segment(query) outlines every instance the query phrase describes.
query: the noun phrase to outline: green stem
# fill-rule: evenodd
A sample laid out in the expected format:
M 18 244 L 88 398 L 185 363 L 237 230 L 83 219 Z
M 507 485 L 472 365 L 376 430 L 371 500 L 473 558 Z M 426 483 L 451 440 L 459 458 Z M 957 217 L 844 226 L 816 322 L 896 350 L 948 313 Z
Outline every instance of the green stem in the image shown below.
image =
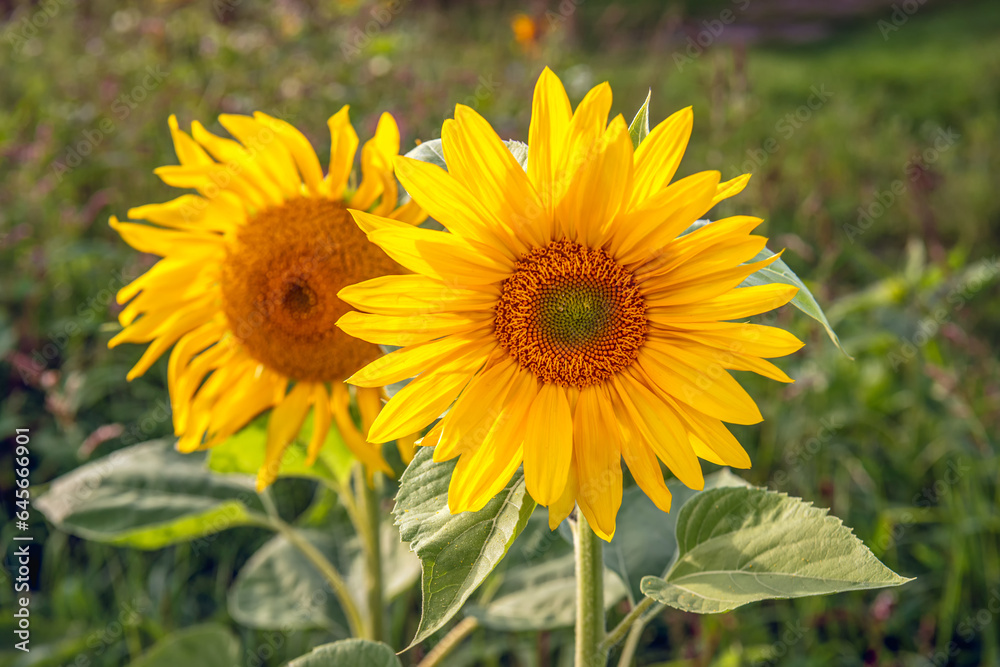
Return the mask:
M 381 516 L 380 495 L 377 489 L 367 483 L 363 466 L 357 466 L 355 480 L 357 496 L 356 504 L 360 518 L 357 528 L 363 543 L 366 557 L 365 562 L 367 574 L 367 597 L 369 616 L 369 637 L 375 641 L 384 641 L 385 614 L 384 585 L 380 539 L 380 522 Z
M 352 636 L 363 637 L 364 627 L 360 613 L 343 579 L 327 558 L 310 542 L 303 537 L 300 532 L 276 516 L 271 516 L 269 525 L 300 551 L 321 574 L 330 585 L 346 616 Z
M 418 665 L 417 667 L 436 667 L 441 664 L 443 659 L 466 637 L 474 631 L 479 626 L 479 622 L 473 617 L 467 617 L 453 627 L 443 639 L 432 649 Z
M 576 667 L 606 667 L 608 650 L 604 646 L 605 624 L 603 589 L 603 543 L 590 527 L 585 518 L 581 517 L 575 523 L 574 536 L 577 588 L 576 592 L 575 663 Z
M 632 608 L 632 609 L 620 623 L 612 630 L 607 635 L 604 641 L 605 648 L 609 650 L 624 639 L 629 630 L 640 618 L 649 609 L 654 606 L 655 601 L 650 598 L 645 598 Z

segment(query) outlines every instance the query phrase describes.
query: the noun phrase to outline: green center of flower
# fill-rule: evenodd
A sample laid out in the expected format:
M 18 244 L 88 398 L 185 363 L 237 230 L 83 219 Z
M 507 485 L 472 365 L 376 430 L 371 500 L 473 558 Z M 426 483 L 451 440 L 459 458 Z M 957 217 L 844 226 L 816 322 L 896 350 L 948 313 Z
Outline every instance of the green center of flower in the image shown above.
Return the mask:
M 514 272 L 503 284 L 496 309 L 495 334 L 498 341 L 518 363 L 546 382 L 581 388 L 600 382 L 632 364 L 645 340 L 647 328 L 645 304 L 631 273 L 612 259 L 601 248 L 593 249 L 565 239 L 536 249 L 525 255 L 516 263 Z
M 566 281 L 540 287 L 537 308 L 539 329 L 547 332 L 550 341 L 572 347 L 592 341 L 605 332 L 611 321 L 615 308 L 613 295 L 599 285 L 589 281 L 580 281 L 571 277 Z

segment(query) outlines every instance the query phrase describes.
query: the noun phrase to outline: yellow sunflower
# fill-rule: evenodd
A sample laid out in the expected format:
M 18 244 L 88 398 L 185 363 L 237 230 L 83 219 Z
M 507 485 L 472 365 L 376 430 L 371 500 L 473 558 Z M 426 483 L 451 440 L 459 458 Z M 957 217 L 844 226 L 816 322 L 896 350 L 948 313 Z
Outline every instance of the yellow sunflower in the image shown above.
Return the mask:
M 342 380 L 381 354 L 377 346 L 345 335 L 334 324 L 349 308 L 336 294 L 343 286 L 402 269 L 363 235 L 346 211 L 349 205 L 410 226 L 427 217 L 413 201 L 398 207 L 392 161 L 399 151 L 399 132 L 393 117 L 383 113 L 373 138 L 362 147 L 360 186 L 351 179 L 358 140 L 345 107 L 327 121 L 332 139 L 330 163 L 326 176 L 307 138 L 287 122 L 264 114 L 219 116 L 219 122 L 236 140 L 216 136 L 194 121 L 190 135 L 180 130 L 174 115 L 168 121 L 180 164 L 155 170 L 167 185 L 197 190 L 168 202 L 131 208 L 128 216 L 151 224 L 120 222 L 112 216 L 110 224 L 134 249 L 163 257 L 150 270 L 117 293 L 123 330 L 108 343 L 150 343 L 127 379 L 140 376 L 172 345 L 167 378 L 179 450 L 187 452 L 219 444 L 269 408 L 265 461 L 258 474 L 257 487 L 264 488 L 276 479 L 284 451 L 298 434 L 311 408 L 314 417 L 306 462 L 314 462 L 333 423 L 368 471 L 392 472 L 377 448 L 367 444 L 351 418 L 348 391 Z M 358 389 L 356 398 L 364 431 L 381 409 L 381 389 Z M 400 446 L 405 459 L 413 444 L 400 435 Z
M 348 382 L 364 388 L 416 377 L 384 407 L 368 434 L 372 441 L 386 440 L 421 428 L 449 410 L 425 438 L 438 462 L 459 457 L 447 494 L 451 512 L 479 510 L 503 487 L 522 463 L 528 493 L 548 510 L 553 529 L 578 504 L 593 529 L 606 540 L 612 537 L 622 496 L 622 458 L 640 487 L 665 512 L 671 499 L 659 461 L 687 486 L 700 490 L 704 483 L 698 458 L 746 469 L 751 460 L 723 423 L 752 424 L 762 420 L 755 403 L 727 371 L 748 370 L 788 383 L 792 379 L 763 358 L 783 356 L 803 346 L 793 335 L 773 327 L 730 321 L 767 311 L 791 300 L 797 288 L 781 284 L 737 288 L 744 279 L 773 260 L 745 264 L 765 246 L 766 238 L 749 234 L 762 220 L 744 216 L 725 218 L 680 235 L 716 203 L 743 190 L 749 175 L 721 183 L 719 172 L 701 172 L 671 183 L 690 136 L 693 112 L 685 108 L 655 127 L 635 151 L 622 116 L 607 122 L 613 95 L 607 82 L 592 89 L 573 113 L 561 81 L 546 68 L 535 87 L 525 171 L 489 125 L 474 110 L 460 105 L 443 127 L 442 144 L 448 169 L 397 157 L 396 174 L 412 197 L 451 232 L 418 229 L 367 212 L 351 211 L 368 238 L 416 275 L 384 276 L 341 290 L 340 297 L 363 312 L 348 312 L 337 323 L 343 330 L 366 341 L 405 346 L 355 373 Z

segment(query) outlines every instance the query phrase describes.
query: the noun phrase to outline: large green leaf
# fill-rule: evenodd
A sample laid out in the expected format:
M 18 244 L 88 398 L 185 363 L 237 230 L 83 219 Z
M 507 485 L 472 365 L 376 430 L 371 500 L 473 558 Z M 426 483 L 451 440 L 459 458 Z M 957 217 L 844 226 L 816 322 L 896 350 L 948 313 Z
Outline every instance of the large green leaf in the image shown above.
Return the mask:
M 324 628 L 342 637 L 348 637 L 347 620 L 327 582 L 310 561 L 293 545 L 282 536 L 276 536 L 259 549 L 240 571 L 229 592 L 228 609 L 231 617 L 240 624 L 259 629 L 285 628 L 294 630 Z M 362 553 L 357 539 L 347 539 L 330 531 L 300 530 L 300 535 L 314 546 L 343 574 Z M 364 576 L 346 578 L 355 600 L 363 599 Z
M 309 653 L 291 661 L 286 667 L 400 667 L 400 663 L 392 648 L 384 644 L 361 639 L 348 639 L 333 643 L 322 645 L 314 649 Z
M 172 439 L 143 443 L 118 451 L 102 459 L 82 466 L 53 482 L 48 492 L 38 499 L 38 508 L 60 529 L 88 539 L 147 549 L 154 549 L 243 525 L 262 525 L 266 522 L 252 479 L 243 475 L 220 475 L 206 469 L 204 453 L 182 454 L 175 451 Z
M 575 558 L 572 545 L 561 537 L 558 532 L 549 530 L 546 513 L 540 512 L 532 516 L 524 532 L 518 539 L 519 548 L 513 549 L 502 566 L 505 571 L 493 573 L 500 581 L 489 601 L 482 604 L 467 603 L 464 611 L 488 628 L 511 631 L 538 631 L 571 626 L 575 621 L 575 599 L 576 595 Z M 613 572 L 606 569 L 604 575 L 604 600 L 606 608 L 611 608 L 626 596 L 625 586 Z
M 629 127 L 629 132 L 634 148 L 637 148 L 642 141 L 649 133 L 650 129 L 649 125 L 648 110 L 649 104 L 651 97 L 651 90 L 647 93 L 647 97 L 635 116 Z
M 671 511 L 666 513 L 656 507 L 639 487 L 634 486 L 625 490 L 614 537 L 604 550 L 606 567 L 617 573 L 628 586 L 630 600 L 634 603 L 642 598 L 641 581 L 647 575 L 663 576 L 677 557 L 677 546 L 675 528 L 681 509 L 700 492 L 688 488 L 674 478 L 667 483 L 672 495 Z M 728 487 L 749 486 L 746 481 L 732 473 L 726 468 L 705 477 L 705 490 Z
M 131 663 L 128 667 L 176 667 L 180 665 L 187 667 L 227 667 L 239 664 L 240 643 L 237 637 L 226 627 L 216 624 L 206 624 L 187 628 L 171 633 L 152 646 L 149 650 Z
M 836 518 L 800 499 L 758 488 L 723 488 L 700 493 L 687 503 L 680 513 L 676 528 L 679 557 L 664 577 L 646 576 L 641 583 L 641 592 L 657 601 L 682 610 L 697 613 L 719 613 L 759 600 L 798 597 L 900 585 L 908 581 L 887 568 Z
M 356 459 L 342 439 L 336 425 L 331 426 L 316 462 L 311 466 L 306 464 L 307 444 L 312 432 L 312 413 L 305 421 L 299 435 L 289 446 L 283 456 L 279 475 L 283 477 L 295 477 L 336 479 L 343 481 L 347 478 Z M 209 452 L 208 465 L 211 470 L 223 473 L 241 473 L 255 475 L 264 463 L 266 447 L 268 415 L 256 420 L 221 444 L 214 447 Z
M 401 478 L 394 513 L 402 540 L 409 542 L 422 563 L 422 612 L 419 625 L 411 646 L 423 641 L 456 614 L 464 603 L 506 554 L 516 536 L 523 530 L 535 506 L 534 501 L 525 493 L 523 475 L 518 471 L 506 487 L 479 512 L 466 512 L 451 516 L 447 506 L 447 490 L 455 462 L 435 463 L 432 459 L 432 448 L 420 448 Z
M 779 258 L 769 265 L 757 271 L 744 280 L 741 286 L 751 286 L 775 283 L 783 283 L 798 287 L 799 291 L 790 303 L 801 311 L 821 324 L 832 341 L 847 357 L 853 359 L 844 349 L 837 335 L 830 324 L 824 312 L 809 289 L 795 273 Z M 765 248 L 751 261 L 759 261 L 775 256 L 773 252 Z
M 304 629 L 322 627 L 347 635 L 346 619 L 334 594 L 323 577 L 301 552 L 282 536 L 277 536 L 260 548 L 242 568 L 230 590 L 228 603 L 230 615 L 241 624 L 260 629 L 283 628 Z M 366 556 L 357 537 L 353 536 L 347 520 L 340 524 L 332 524 L 321 529 L 297 529 L 302 536 L 322 553 L 341 573 L 361 613 L 366 613 Z M 389 601 L 411 587 L 420 576 L 420 563 L 406 544 L 400 542 L 397 530 L 391 525 L 383 525 L 381 533 L 385 595 Z

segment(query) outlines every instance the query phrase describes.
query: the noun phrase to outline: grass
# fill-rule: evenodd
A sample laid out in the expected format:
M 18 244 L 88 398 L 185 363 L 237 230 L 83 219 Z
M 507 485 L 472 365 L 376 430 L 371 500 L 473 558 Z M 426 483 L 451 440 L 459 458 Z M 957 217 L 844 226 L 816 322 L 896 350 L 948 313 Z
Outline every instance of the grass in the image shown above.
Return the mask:
M 763 216 L 773 247 L 787 247 L 785 261 L 810 282 L 856 361 L 844 359 L 813 324 L 785 311 L 776 317 L 810 344 L 782 366 L 798 381 L 789 387 L 742 377 L 766 418 L 764 425 L 736 431 L 755 461 L 746 478 L 832 508 L 893 569 L 917 580 L 897 590 L 762 604 L 714 618 L 666 612 L 647 630 L 638 664 L 973 665 L 1000 663 L 1000 633 L 989 602 L 1000 595 L 1000 532 L 996 440 L 1000 425 L 1000 369 L 994 354 L 1000 328 L 997 294 L 1000 206 L 993 181 L 999 169 L 1000 8 L 989 2 L 923 9 L 884 41 L 873 13 L 840 26 L 835 37 L 801 46 L 754 45 L 742 50 L 721 42 L 679 67 L 674 58 L 687 44 L 629 16 L 662 16 L 653 2 L 619 14 L 599 3 L 588 3 L 549 30 L 532 53 L 515 45 L 505 24 L 519 7 L 488 4 L 435 11 L 415 0 L 365 36 L 376 5 L 365 3 L 215 5 L 161 2 L 155 8 L 98 0 L 61 7 L 33 39 L 22 44 L 15 37 L 39 7 L 21 4 L 1 27 L 0 57 L 0 365 L 4 380 L 0 432 L 32 428 L 35 488 L 80 464 L 128 444 L 167 434 L 165 363 L 128 385 L 123 377 L 142 352 L 137 348 L 106 349 L 116 289 L 152 264 L 123 246 L 105 222 L 133 206 L 174 196 L 150 171 L 173 160 L 165 116 L 210 122 L 220 112 L 278 111 L 304 129 L 324 157 L 326 117 L 348 102 L 362 138 L 370 134 L 382 109 L 399 118 L 405 145 L 432 137 L 458 101 L 477 106 L 506 137 L 525 139 L 532 82 L 544 63 L 562 75 L 575 102 L 594 83 L 608 79 L 615 90 L 614 112 L 630 118 L 651 86 L 653 122 L 686 105 L 694 105 L 696 130 L 681 175 L 710 167 L 734 177 L 748 160 L 755 176 L 746 192 L 712 217 L 741 212 Z M 264 646 L 268 637 L 233 624 L 225 610 L 226 589 L 265 536 L 252 528 L 235 531 L 203 551 L 184 545 L 147 554 L 86 542 L 38 527 L 44 538 L 30 657 L 0 648 L 4 665 L 120 665 L 176 629 L 211 620 L 232 626 L 247 648 Z M 566 664 L 565 632 L 541 639 L 479 630 L 455 657 L 454 664 L 513 665 Z M 264 664 L 278 665 L 324 639 L 321 632 L 288 634 Z M 858 236 L 859 210 L 879 202 L 898 180 L 903 189 Z M 950 128 L 958 137 L 936 155 L 926 152 Z M 814 87 L 830 92 L 827 99 L 804 118 Z M 0 487 L 10 489 L 13 469 L 4 448 Z M 14 593 L 4 584 L 0 601 L 6 609 Z M 547 650 L 556 662 L 537 662 Z

